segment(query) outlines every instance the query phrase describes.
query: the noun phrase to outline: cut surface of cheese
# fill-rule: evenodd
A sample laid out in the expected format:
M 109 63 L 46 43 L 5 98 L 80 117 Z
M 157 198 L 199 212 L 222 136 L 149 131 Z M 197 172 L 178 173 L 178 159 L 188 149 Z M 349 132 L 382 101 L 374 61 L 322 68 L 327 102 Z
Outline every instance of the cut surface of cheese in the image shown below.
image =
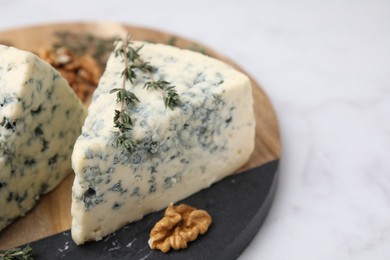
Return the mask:
M 71 155 L 75 141 L 81 132 L 81 127 L 86 115 L 86 110 L 66 81 L 48 64 L 31 53 L 11 47 L 0 45 L 0 231 L 17 217 L 23 215 L 34 205 L 40 194 L 47 193 L 59 184 L 71 171 Z
M 94 94 L 82 132 L 76 143 L 72 157 L 72 165 L 76 174 L 72 190 L 72 236 L 77 245 L 90 240 L 99 240 L 128 223 L 141 219 L 146 214 L 163 209 L 169 205 L 207 187 L 237 170 L 248 160 L 254 148 L 255 125 L 251 85 L 248 77 L 216 59 L 194 52 L 160 44 L 133 42 L 137 46 L 143 45 L 140 54 L 142 59 L 158 69 L 150 75 L 140 73 L 133 85 L 129 84 L 127 88 L 135 93 L 140 102 L 126 108 L 134 121 L 133 138 L 137 144 L 135 152 L 131 154 L 116 146 L 115 139 L 118 129 L 113 126 L 114 110 L 121 106 L 116 103 L 116 94 L 110 94 L 111 89 L 122 87 L 124 64 L 122 56 L 111 55 L 104 73 Z M 182 104 L 172 110 L 165 107 L 160 91 L 142 88 L 151 77 L 155 80 L 165 80 L 174 85 L 180 97 Z

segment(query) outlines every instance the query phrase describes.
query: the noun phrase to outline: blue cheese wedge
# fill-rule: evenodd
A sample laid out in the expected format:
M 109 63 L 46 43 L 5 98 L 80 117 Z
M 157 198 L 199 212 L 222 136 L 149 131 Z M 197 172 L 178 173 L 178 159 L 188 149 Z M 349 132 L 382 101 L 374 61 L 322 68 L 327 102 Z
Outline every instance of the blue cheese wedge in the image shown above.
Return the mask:
M 80 134 L 82 125 L 86 115 L 86 111 L 81 103 L 67 83 L 51 66 L 31 53 L 6 46 L 0 45 L 0 210 L 0 231 L 14 219 L 25 214 L 34 205 L 40 194 L 47 193 L 59 184 L 71 171 L 71 155 L 75 141 Z
M 235 171 L 247 162 L 254 148 L 255 125 L 251 87 L 248 77 L 220 61 L 198 53 L 165 45 L 135 42 L 139 46 L 143 44 L 140 54 L 143 60 L 158 68 L 157 72 L 139 77 L 130 88 L 140 100 L 136 105 L 126 109 L 134 121 L 133 138 L 137 145 L 136 151 L 130 154 L 115 144 L 115 137 L 118 131 L 113 125 L 114 110 L 120 107 L 116 100 L 116 95 L 108 93 L 114 88 L 121 88 L 123 79 L 121 75 L 124 68 L 124 62 L 121 56 L 111 55 L 105 72 L 94 94 L 82 132 L 75 145 L 72 157 L 72 165 L 76 174 L 72 192 L 72 237 L 77 245 L 90 240 L 99 240 L 128 223 L 141 219 L 146 214 L 163 209 L 169 205 L 207 187 Z M 174 85 L 180 97 L 182 104 L 172 110 L 165 107 L 160 91 L 142 88 L 151 76 L 156 80 L 165 80 Z

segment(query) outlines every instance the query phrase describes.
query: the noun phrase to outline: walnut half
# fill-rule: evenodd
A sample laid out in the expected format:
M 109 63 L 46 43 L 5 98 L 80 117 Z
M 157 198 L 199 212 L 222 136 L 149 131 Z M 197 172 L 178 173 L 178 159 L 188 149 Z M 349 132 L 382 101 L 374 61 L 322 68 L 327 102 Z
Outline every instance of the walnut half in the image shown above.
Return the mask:
M 39 49 L 37 53 L 42 59 L 46 61 L 59 71 L 82 101 L 85 102 L 91 96 L 97 85 L 102 74 L 102 70 L 99 66 L 98 62 L 88 53 L 81 56 L 64 47 L 56 49 L 50 48 L 51 49 L 43 48 Z
M 187 248 L 187 243 L 196 239 L 199 234 L 204 234 L 208 229 L 212 221 L 210 215 L 205 211 L 194 208 L 185 204 L 181 204 L 177 206 L 170 204 L 165 211 L 164 216 L 161 220 L 157 222 L 151 231 L 150 238 L 148 242 L 151 249 L 158 249 L 165 253 L 167 252 L 172 248 L 176 250 Z

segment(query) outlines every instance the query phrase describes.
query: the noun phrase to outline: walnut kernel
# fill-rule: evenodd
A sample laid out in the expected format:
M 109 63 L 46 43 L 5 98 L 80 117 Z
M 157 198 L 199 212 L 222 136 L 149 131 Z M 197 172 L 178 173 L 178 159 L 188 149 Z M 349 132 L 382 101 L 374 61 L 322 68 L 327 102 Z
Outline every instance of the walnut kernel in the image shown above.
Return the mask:
M 165 211 L 164 216 L 161 220 L 157 222 L 151 231 L 150 238 L 148 242 L 151 249 L 158 249 L 165 253 L 167 252 L 172 248 L 175 250 L 183 249 L 187 247 L 187 243 L 196 239 L 198 235 L 206 233 L 212 221 L 210 215 L 205 211 L 194 208 L 185 204 L 181 204 L 177 206 L 170 204 Z
M 43 48 L 39 49 L 37 55 L 50 64 L 59 71 L 82 101 L 87 102 L 91 96 L 99 81 L 102 74 L 102 70 L 97 61 L 89 54 L 84 54 L 83 56 L 79 56 L 70 50 L 64 47 L 56 49 L 51 49 Z

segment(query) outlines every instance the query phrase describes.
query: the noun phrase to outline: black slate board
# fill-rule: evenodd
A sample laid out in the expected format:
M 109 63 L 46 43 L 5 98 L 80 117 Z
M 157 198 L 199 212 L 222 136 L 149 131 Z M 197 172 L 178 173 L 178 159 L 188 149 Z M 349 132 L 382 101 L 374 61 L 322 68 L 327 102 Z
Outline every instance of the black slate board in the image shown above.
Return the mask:
M 247 246 L 256 234 L 264 220 L 271 206 L 276 188 L 278 159 L 242 173 L 228 177 L 206 189 L 201 191 L 178 203 L 185 203 L 197 208 L 204 209 L 212 216 L 213 222 L 207 233 L 189 244 L 188 249 L 177 251 L 172 250 L 166 254 L 149 248 L 148 242 L 150 231 L 154 225 L 163 215 L 163 211 L 150 214 L 139 221 L 128 225 L 113 234 L 98 242 L 90 242 L 80 246 L 75 245 L 71 238 L 70 230 L 30 243 L 35 259 L 91 259 L 95 260 L 104 259 L 137 259 L 141 260 L 150 259 L 219 259 L 223 260 L 236 259 Z

